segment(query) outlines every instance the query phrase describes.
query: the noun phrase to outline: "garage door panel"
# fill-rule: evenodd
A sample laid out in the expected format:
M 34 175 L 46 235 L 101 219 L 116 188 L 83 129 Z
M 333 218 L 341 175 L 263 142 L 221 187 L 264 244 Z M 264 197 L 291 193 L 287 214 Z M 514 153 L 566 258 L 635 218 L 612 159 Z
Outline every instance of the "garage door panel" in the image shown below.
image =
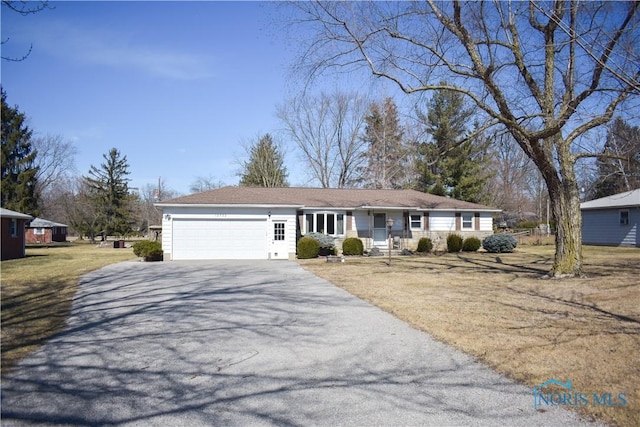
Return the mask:
M 176 219 L 173 223 L 173 238 L 172 259 L 177 260 L 200 259 L 267 259 L 267 251 L 266 220 L 213 219 Z

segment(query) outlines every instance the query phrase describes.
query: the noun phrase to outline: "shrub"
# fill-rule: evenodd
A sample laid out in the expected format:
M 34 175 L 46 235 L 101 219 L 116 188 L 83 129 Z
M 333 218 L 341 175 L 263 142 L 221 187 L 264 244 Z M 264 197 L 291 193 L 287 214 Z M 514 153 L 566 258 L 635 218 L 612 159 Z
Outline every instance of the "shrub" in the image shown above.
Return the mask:
M 330 255 L 335 255 L 335 239 L 331 236 L 320 233 L 313 232 L 305 235 L 305 236 L 313 239 L 317 241 L 319 245 L 319 254 L 323 256 Z
M 459 252 L 462 248 L 463 240 L 461 236 L 457 234 L 449 234 L 447 237 L 447 251 L 450 252 L 455 253 Z
M 516 224 L 515 224 L 514 228 L 521 229 L 534 229 L 538 227 L 539 226 L 539 222 L 531 221 L 523 221 Z
M 464 240 L 462 246 L 462 251 L 467 252 L 474 252 L 478 250 L 481 246 L 481 240 L 475 237 L 469 237 L 465 239 Z
M 488 252 L 493 253 L 500 253 L 513 252 L 517 245 L 517 241 L 512 235 L 506 234 L 495 234 L 485 238 L 482 243 L 482 247 Z
M 298 241 L 297 248 L 297 257 L 300 259 L 308 259 L 315 258 L 318 256 L 320 248 L 318 241 L 313 238 L 309 237 L 303 237 Z
M 136 256 L 146 258 L 156 258 L 154 259 L 160 258 L 163 254 L 162 246 L 160 242 L 147 240 L 137 241 L 133 246 L 133 251 Z
M 358 238 L 352 237 L 344 240 L 342 247 L 343 255 L 363 255 L 364 249 L 363 242 Z
M 420 253 L 429 253 L 431 252 L 433 248 L 433 244 L 431 239 L 429 238 L 424 237 L 419 239 L 418 245 L 416 251 Z

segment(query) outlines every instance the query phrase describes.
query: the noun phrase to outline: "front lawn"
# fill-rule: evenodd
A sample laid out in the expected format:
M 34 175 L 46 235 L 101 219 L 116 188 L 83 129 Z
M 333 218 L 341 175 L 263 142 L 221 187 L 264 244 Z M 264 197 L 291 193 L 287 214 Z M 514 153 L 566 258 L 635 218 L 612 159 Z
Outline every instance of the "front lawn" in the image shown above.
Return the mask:
M 577 408 L 583 416 L 596 418 L 617 425 L 640 426 L 640 249 L 633 248 L 585 247 L 585 270 L 589 277 L 563 280 L 541 280 L 541 276 L 550 270 L 554 246 L 520 246 L 514 254 L 466 253 L 393 258 L 389 268 L 386 258 L 347 258 L 345 263 L 327 263 L 322 259 L 298 261 L 303 267 L 433 336 L 477 358 L 498 371 L 532 388 L 552 378 L 572 381 L 574 391 L 606 393 L 625 393 L 627 405 L 613 407 L 591 404 Z

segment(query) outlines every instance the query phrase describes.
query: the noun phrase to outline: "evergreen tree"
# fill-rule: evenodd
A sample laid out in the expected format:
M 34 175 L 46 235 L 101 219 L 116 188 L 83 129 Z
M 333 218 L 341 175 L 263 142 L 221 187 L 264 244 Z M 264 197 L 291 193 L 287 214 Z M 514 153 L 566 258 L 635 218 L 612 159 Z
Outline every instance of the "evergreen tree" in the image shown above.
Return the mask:
M 2 207 L 35 216 L 39 215 L 37 187 L 37 177 L 38 169 L 35 165 L 36 153 L 31 144 L 32 132 L 25 123 L 25 114 L 19 111 L 17 107 L 9 107 L 6 101 L 6 92 L 1 89 L 1 144 L 2 148 L 1 171 L 1 193 Z
M 490 140 L 480 137 L 469 138 L 469 122 L 475 112 L 465 106 L 463 95 L 456 92 L 444 90 L 436 90 L 429 103 L 427 113 L 416 111 L 419 120 L 425 128 L 425 133 L 431 136 L 431 141 L 417 143 L 417 158 L 415 167 L 418 178 L 415 188 L 425 192 L 472 202 L 482 202 L 485 183 L 489 176 L 486 170 L 487 163 L 486 150 Z
M 628 124 L 618 117 L 609 128 L 605 145 L 602 153 L 604 157 L 598 157 L 596 162 L 598 170 L 598 176 L 595 186 L 594 198 L 600 198 L 640 188 L 640 128 Z
M 97 223 L 106 235 L 123 235 L 132 231 L 132 225 L 135 221 L 133 211 L 135 199 L 129 192 L 128 183 L 129 167 L 126 156 L 122 156 L 116 148 L 112 148 L 108 154 L 103 155 L 105 162 L 98 167 L 92 165 L 89 172 L 89 176 L 85 178 L 89 195 L 94 205 L 97 218 Z
M 406 175 L 406 159 L 407 151 L 403 143 L 403 130 L 399 123 L 397 108 L 392 98 L 386 98 L 381 105 L 374 103 L 370 106 L 369 114 L 365 118 L 365 129 L 363 139 L 367 145 L 367 151 L 363 154 L 366 159 L 366 166 L 362 178 L 365 187 L 383 189 L 402 188 Z
M 251 187 L 288 187 L 287 177 L 288 175 L 284 162 L 284 157 L 270 135 L 268 133 L 248 149 L 249 160 L 242 163 L 243 170 L 240 174 L 240 186 Z

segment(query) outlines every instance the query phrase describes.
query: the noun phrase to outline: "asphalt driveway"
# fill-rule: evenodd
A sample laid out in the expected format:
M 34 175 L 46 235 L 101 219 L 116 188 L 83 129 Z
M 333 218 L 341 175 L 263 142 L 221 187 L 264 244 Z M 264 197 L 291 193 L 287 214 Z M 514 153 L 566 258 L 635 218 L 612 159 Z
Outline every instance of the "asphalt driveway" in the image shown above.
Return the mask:
M 66 330 L 22 363 L 2 381 L 2 425 L 29 424 L 199 426 L 299 425 L 303 426 L 368 425 L 576 425 L 585 424 L 568 411 L 554 408 L 541 413 L 533 410 L 532 390 L 511 382 L 464 355 L 306 271 L 291 261 L 119 263 L 84 276 Z

